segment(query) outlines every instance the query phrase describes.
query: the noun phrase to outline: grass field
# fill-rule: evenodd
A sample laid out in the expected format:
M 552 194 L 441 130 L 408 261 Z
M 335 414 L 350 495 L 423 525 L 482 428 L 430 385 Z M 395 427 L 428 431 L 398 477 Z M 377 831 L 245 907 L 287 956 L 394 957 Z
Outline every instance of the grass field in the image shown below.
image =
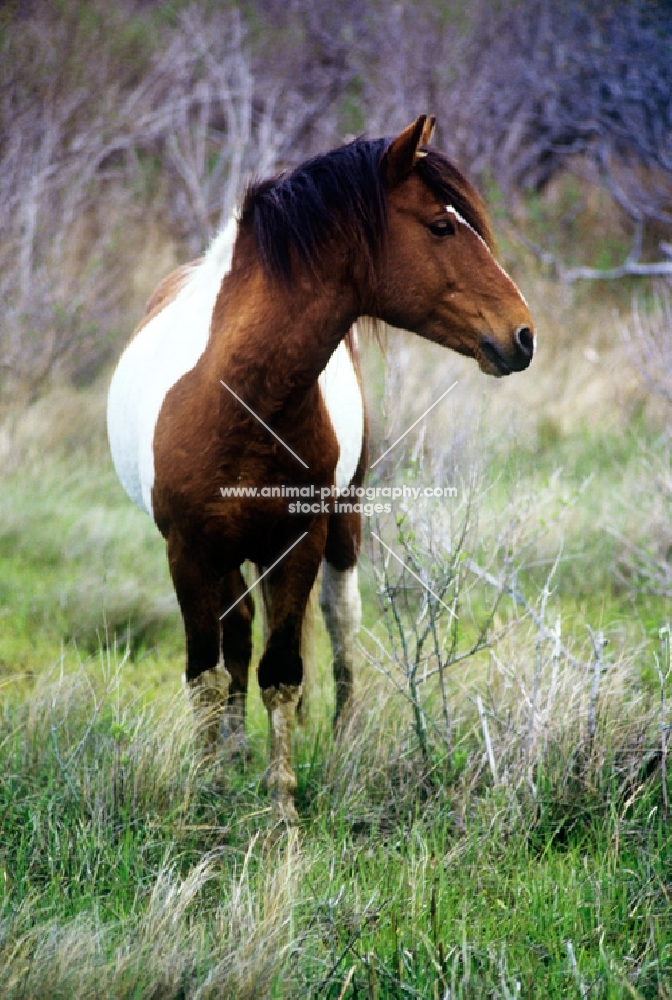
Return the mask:
M 356 702 L 347 726 L 335 741 L 329 725 L 332 701 L 325 634 L 318 628 L 310 721 L 296 733 L 299 828 L 277 827 L 260 782 L 266 759 L 266 722 L 256 688 L 250 699 L 250 760 L 201 760 L 182 688 L 183 638 L 160 539 L 150 521 L 127 500 L 110 467 L 103 431 L 103 390 L 57 390 L 6 425 L 0 512 L 0 682 L 3 696 L 0 732 L 0 997 L 167 997 L 668 997 L 672 995 L 671 846 L 664 788 L 664 737 L 669 731 L 669 602 L 639 589 L 630 553 L 660 548 L 665 511 L 645 472 L 669 460 L 656 423 L 633 403 L 626 427 L 603 398 L 604 419 L 590 429 L 579 412 L 572 426 L 559 427 L 548 388 L 558 371 L 542 356 L 537 384 L 486 387 L 485 411 L 477 400 L 481 382 L 459 368 L 462 397 L 374 481 L 459 482 L 460 500 L 401 511 L 379 528 L 459 611 L 459 624 L 436 616 L 438 646 L 417 645 L 438 607 L 423 603 L 408 577 L 391 574 L 368 539 L 361 563 L 365 603 Z M 374 449 L 435 388 L 436 356 L 418 350 L 395 407 L 385 409 L 387 375 L 375 350 L 366 359 L 375 404 Z M 544 394 L 549 401 L 526 419 L 526 392 Z M 519 416 L 503 434 L 501 419 L 508 409 Z M 482 632 L 484 648 L 468 654 Z
M 61 0 L 51 3 L 0 2 L 0 301 L 0 1000 L 391 1000 L 519 997 L 672 1000 L 672 852 L 669 769 L 672 594 L 672 301 L 669 278 L 563 283 L 566 267 L 669 260 L 669 136 L 665 4 L 381 3 L 213 3 L 209 0 Z M 499 256 L 530 302 L 539 342 L 530 370 L 500 381 L 483 377 L 474 364 L 399 331 L 381 334 L 388 356 L 363 338 L 373 461 L 454 383 L 458 385 L 369 475 L 369 485 L 455 486 L 456 497 L 399 503 L 391 516 L 366 520 L 360 572 L 364 607 L 353 708 L 335 737 L 329 643 L 319 620 L 314 634 L 308 720 L 295 734 L 298 826 L 278 825 L 261 778 L 268 758 L 267 722 L 255 682 L 249 698 L 249 758 L 203 759 L 183 685 L 184 638 L 160 535 L 122 491 L 111 465 L 104 427 L 107 374 L 159 279 L 201 251 L 252 175 L 266 177 L 356 133 L 390 133 L 426 110 L 438 115 L 437 143 L 479 180 L 497 229 Z M 372 530 L 415 572 L 415 578 L 394 561 Z M 262 644 L 255 624 L 255 666 Z

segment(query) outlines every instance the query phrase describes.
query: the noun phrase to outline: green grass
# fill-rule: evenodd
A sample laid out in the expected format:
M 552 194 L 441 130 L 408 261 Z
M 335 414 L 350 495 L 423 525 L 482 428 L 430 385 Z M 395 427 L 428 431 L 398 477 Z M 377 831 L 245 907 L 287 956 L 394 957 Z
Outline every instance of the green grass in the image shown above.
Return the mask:
M 362 560 L 365 621 L 356 704 L 347 727 L 336 741 L 329 723 L 332 702 L 324 631 L 317 633 L 318 691 L 310 724 L 295 737 L 299 829 L 277 826 L 261 781 L 267 754 L 266 718 L 254 684 L 249 705 L 250 759 L 203 760 L 194 742 L 191 716 L 181 688 L 183 640 L 160 538 L 149 519 L 133 508 L 116 481 L 101 439 L 75 435 L 66 444 L 26 453 L 2 482 L 0 532 L 0 996 L 4 998 L 325 997 L 341 1000 L 423 997 L 669 997 L 672 978 L 672 926 L 669 919 L 672 848 L 663 807 L 660 754 L 660 691 L 651 636 L 667 619 L 665 602 L 643 596 L 613 575 L 618 543 L 605 530 L 607 513 L 619 529 L 634 531 L 627 501 L 640 476 L 638 441 L 607 430 L 543 437 L 526 450 L 503 451 L 477 500 L 478 518 L 471 551 L 496 573 L 505 565 L 498 539 L 514 546 L 527 608 L 540 612 L 540 592 L 561 537 L 567 559 L 559 564 L 544 613 L 550 627 L 560 615 L 563 640 L 577 661 L 553 660 L 552 644 L 524 608 L 503 597 L 489 650 L 447 669 L 445 680 L 453 730 L 449 737 L 435 680 L 420 688 L 429 746 L 423 755 L 402 664 L 381 653 L 389 641 L 372 564 Z M 486 584 L 471 588 L 460 621 L 459 649 L 467 648 L 492 596 Z M 597 699 L 591 696 L 593 669 L 586 625 L 604 629 L 610 639 Z M 402 626 L 411 639 L 418 605 L 411 597 Z
M 521 581 L 531 591 L 541 586 L 560 548 L 561 556 L 553 580 L 553 590 L 563 611 L 603 625 L 628 618 L 637 628 L 648 623 L 654 631 L 667 614 L 667 601 L 637 588 L 635 580 L 626 581 L 618 565 L 625 555 L 621 535 L 643 543 L 655 540 L 655 488 L 645 481 L 643 448 L 662 470 L 666 454 L 665 441 L 641 421 L 628 427 L 580 428 L 569 434 L 560 434 L 556 428 L 542 420 L 534 444 L 511 452 L 499 466 L 488 507 L 503 512 L 517 504 L 536 521 L 536 531 Z
M 201 762 L 191 743 L 189 717 L 183 705 L 153 713 L 126 695 L 125 665 L 108 661 L 38 685 L 30 702 L 5 707 L 0 734 L 2 844 L 0 848 L 0 987 L 3 996 L 420 996 L 493 996 L 522 995 L 555 996 L 664 996 L 672 965 L 668 883 L 672 849 L 661 810 L 658 774 L 636 781 L 627 802 L 613 786 L 611 796 L 578 782 L 564 803 L 557 780 L 536 770 L 539 798 L 533 809 L 523 789 L 475 787 L 467 769 L 458 778 L 425 774 L 411 738 L 399 754 L 399 719 L 380 717 L 354 725 L 348 743 L 334 746 L 330 736 L 298 735 L 300 830 L 291 834 L 275 827 L 258 780 L 266 744 L 262 728 L 252 719 L 252 761 L 245 767 L 223 757 L 217 767 Z M 379 753 L 385 788 L 350 770 L 356 759 Z M 472 762 L 483 754 L 477 734 L 468 728 L 458 736 Z M 607 758 L 591 780 L 614 781 L 614 761 Z M 575 823 L 560 836 L 572 809 Z M 567 941 L 577 962 L 573 971 Z

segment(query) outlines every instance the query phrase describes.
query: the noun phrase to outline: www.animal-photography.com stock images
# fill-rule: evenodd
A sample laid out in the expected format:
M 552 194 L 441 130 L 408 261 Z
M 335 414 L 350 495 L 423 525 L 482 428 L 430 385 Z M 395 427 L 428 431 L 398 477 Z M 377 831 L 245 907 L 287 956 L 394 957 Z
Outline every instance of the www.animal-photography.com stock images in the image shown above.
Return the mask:
M 672 311 L 672 6 L 665 0 L 176 0 L 0 0 L 0 999 L 5 1000 L 427 1000 L 544 998 L 672 1000 Z

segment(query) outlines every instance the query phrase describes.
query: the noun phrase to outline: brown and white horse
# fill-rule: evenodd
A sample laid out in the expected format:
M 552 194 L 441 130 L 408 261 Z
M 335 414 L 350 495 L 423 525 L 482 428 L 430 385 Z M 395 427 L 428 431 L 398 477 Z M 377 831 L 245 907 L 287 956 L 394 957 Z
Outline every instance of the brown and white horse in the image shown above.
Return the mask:
M 364 408 L 359 384 L 353 323 L 362 315 L 373 316 L 476 359 L 483 372 L 499 376 L 527 368 L 534 352 L 533 321 L 520 291 L 493 257 L 491 234 L 483 206 L 473 187 L 445 156 L 427 148 L 435 119 L 421 116 L 394 139 L 359 140 L 307 161 L 296 170 L 248 188 L 238 220 L 232 220 L 200 260 L 178 269 L 159 286 L 113 377 L 108 402 L 109 435 L 115 467 L 130 497 L 151 515 L 166 540 L 171 573 L 184 621 L 187 651 L 186 677 L 198 705 L 209 714 L 211 739 L 243 727 L 254 607 L 239 568 L 248 559 L 265 574 L 269 634 L 257 673 L 269 718 L 271 741 L 268 784 L 281 816 L 295 819 L 291 734 L 303 678 L 300 635 L 308 598 L 323 560 L 322 605 L 333 648 L 338 714 L 347 702 L 352 682 L 352 644 L 361 618 L 356 566 L 361 534 L 360 515 L 335 513 L 330 502 L 302 515 L 289 513 L 283 484 L 319 491 L 361 482 L 365 469 Z

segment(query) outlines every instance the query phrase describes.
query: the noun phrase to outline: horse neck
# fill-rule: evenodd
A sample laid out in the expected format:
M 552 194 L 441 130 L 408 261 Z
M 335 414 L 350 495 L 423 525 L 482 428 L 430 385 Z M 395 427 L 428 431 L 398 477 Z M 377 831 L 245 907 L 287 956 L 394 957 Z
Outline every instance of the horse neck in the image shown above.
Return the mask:
M 245 399 L 262 418 L 281 410 L 291 398 L 295 404 L 313 388 L 334 350 L 359 315 L 354 287 L 344 276 L 328 275 L 321 279 L 305 274 L 289 286 L 267 276 L 258 263 L 234 261 L 234 266 L 223 282 L 213 313 L 211 341 L 211 354 L 217 377 L 236 388 L 244 389 Z

